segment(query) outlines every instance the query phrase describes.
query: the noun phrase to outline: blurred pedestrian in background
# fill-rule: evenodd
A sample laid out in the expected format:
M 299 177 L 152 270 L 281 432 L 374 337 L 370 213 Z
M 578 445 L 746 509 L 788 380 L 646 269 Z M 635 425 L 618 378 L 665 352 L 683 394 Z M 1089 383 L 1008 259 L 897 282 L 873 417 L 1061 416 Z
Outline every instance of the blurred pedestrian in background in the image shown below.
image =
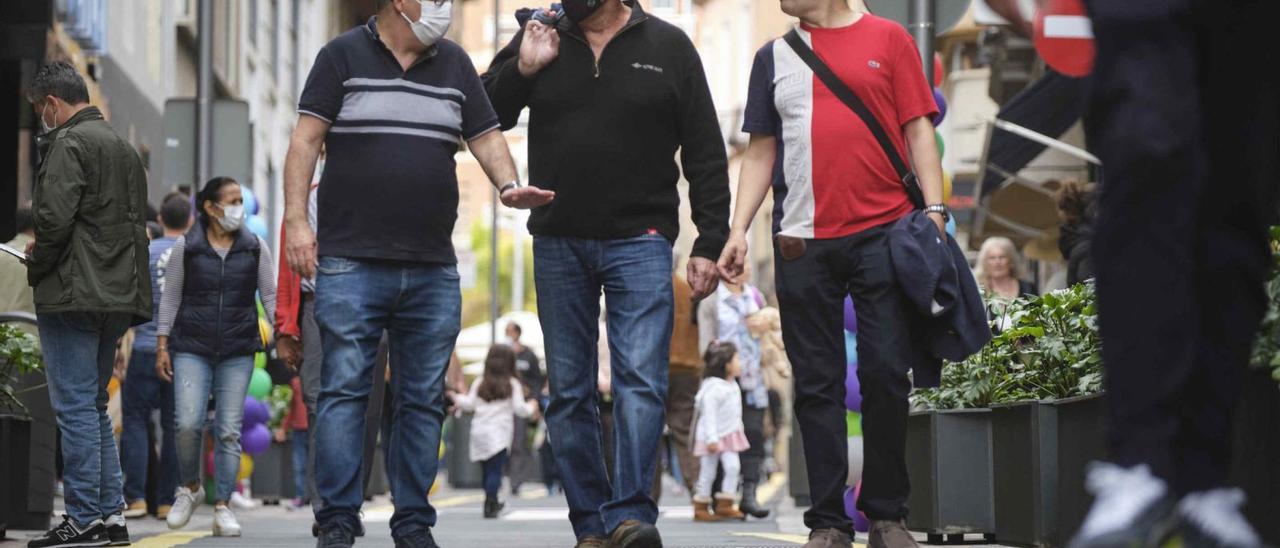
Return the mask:
M 1094 277 L 1091 255 L 1091 245 L 1094 237 L 1097 209 L 1097 191 L 1093 186 L 1077 181 L 1068 181 L 1063 183 L 1056 196 L 1056 205 L 1061 222 L 1058 241 L 1059 249 L 1067 263 L 1067 285 L 1071 286 Z
M 20 260 L 6 253 L 0 253 L 0 311 L 8 311 L 36 313 L 32 288 L 27 281 L 27 268 Z M 6 245 L 18 251 L 26 250 L 35 238 L 31 207 L 19 207 L 15 213 L 15 225 L 17 233 Z
M 992 296 L 1008 301 L 1022 297 L 1035 296 L 1038 292 L 1034 283 L 1025 280 L 1022 270 L 1022 259 L 1011 239 L 1003 237 L 992 237 L 984 241 L 979 251 L 974 275 L 980 286 L 988 291 Z
M 513 495 L 518 493 L 520 486 L 527 481 L 536 481 L 542 479 L 543 474 L 538 465 L 534 444 L 534 435 L 538 429 L 539 417 L 529 417 L 522 420 L 516 420 L 511 447 L 507 462 L 508 476 L 511 482 L 511 491 Z M 506 344 L 515 352 L 517 378 L 524 384 L 526 392 L 530 398 L 537 399 L 542 392 L 545 385 L 545 378 L 538 357 L 532 350 L 521 343 L 523 330 L 519 324 L 513 321 L 508 323 L 505 328 Z
M 668 374 L 668 391 L 666 404 L 668 436 L 674 463 L 678 463 L 679 475 L 687 492 L 692 496 L 699 471 L 699 459 L 693 456 L 690 435 L 695 399 L 701 380 L 702 359 L 700 352 L 699 335 L 696 317 L 696 305 L 692 299 L 692 289 L 677 269 L 673 275 L 674 317 Z
M 759 341 L 751 332 L 748 325 L 750 317 L 759 311 L 765 302 L 759 291 L 747 282 L 750 278 L 750 268 L 745 268 L 738 277 L 721 282 L 716 292 L 700 303 L 698 324 L 702 348 L 709 351 L 712 341 L 732 342 L 735 346 L 741 370 L 734 380 L 742 389 L 742 419 L 750 446 L 742 451 L 741 467 L 742 477 L 742 497 L 740 507 L 743 512 L 758 518 L 768 517 L 769 510 L 760 506 L 756 498 L 756 491 L 759 484 L 764 460 L 764 420 L 769 401 L 767 389 L 761 369 L 761 354 Z
M 453 395 L 453 401 L 463 411 L 475 413 L 470 429 L 469 452 L 472 462 L 483 462 L 483 482 L 485 493 L 483 514 L 485 518 L 497 518 L 504 505 L 498 497 L 501 488 L 504 466 L 510 451 L 516 418 L 525 419 L 536 417 L 538 406 L 536 399 L 526 392 L 516 373 L 516 354 L 510 346 L 496 344 L 486 356 L 484 374 L 472 383 L 469 393 L 465 395 Z
M 309 478 L 313 477 L 311 469 L 309 422 L 310 413 L 306 406 L 303 387 L 300 375 L 296 375 L 289 381 L 292 392 L 291 400 L 279 427 L 275 434 L 276 441 L 282 443 L 288 441 L 291 445 L 291 457 L 295 494 L 289 506 L 289 510 L 298 510 L 309 504 L 311 495 Z
M 274 317 L 276 285 L 268 243 L 244 228 L 245 213 L 241 185 L 232 178 L 219 176 L 208 181 L 196 198 L 200 218 L 194 227 L 172 245 L 165 272 L 164 289 L 157 320 L 157 372 L 163 380 L 174 383 L 180 484 L 167 521 L 171 529 L 183 528 L 206 496 L 200 478 L 208 401 L 212 393 L 216 412 L 213 426 L 215 505 L 212 533 L 216 536 L 241 536 L 241 527 L 229 505 L 241 462 L 240 436 L 246 395 L 254 365 L 254 354 L 264 349 L 258 321 L 258 295 L 268 317 Z
M 779 310 L 768 305 L 748 319 L 748 327 L 753 338 L 759 341 L 761 370 L 768 393 L 768 414 L 770 426 L 766 431 L 766 448 L 772 447 L 772 452 L 767 455 L 766 472 L 771 473 L 785 469 L 791 432 L 792 394 L 792 372 L 782 336 L 781 320 Z
M 157 506 L 157 518 L 166 519 L 173 503 L 178 481 L 178 469 L 175 428 L 174 387 L 158 376 L 155 368 L 157 349 L 156 322 L 152 321 L 134 328 L 134 338 L 126 376 L 121 388 L 122 402 L 121 463 L 125 477 L 124 494 L 128 506 L 125 511 L 125 518 L 143 517 L 147 512 L 146 491 L 148 467 L 153 451 L 148 435 L 153 411 L 159 409 L 161 428 L 159 470 L 152 495 Z M 153 299 L 153 317 L 157 317 L 165 285 L 165 276 L 172 246 L 190 227 L 193 221 L 190 200 L 184 195 L 175 193 L 166 197 L 161 206 L 160 218 L 164 228 L 164 236 L 151 241 L 149 247 L 149 268 Z
M 278 357 L 290 368 L 297 371 L 300 390 L 295 390 L 295 396 L 300 396 L 305 407 L 305 418 L 303 424 L 310 425 L 315 424 L 323 361 L 323 350 L 315 312 L 315 276 L 304 278 L 289 268 L 288 259 L 285 253 L 281 253 L 277 276 L 277 306 L 274 318 Z M 317 509 L 321 501 L 315 486 L 315 436 L 307 435 L 307 459 L 305 469 L 305 484 L 309 499 L 308 503 Z M 313 182 L 308 196 L 307 217 L 309 227 L 314 231 L 317 226 L 316 198 L 318 191 L 318 182 Z M 287 226 L 281 225 L 280 244 L 284 248 L 288 240 Z M 325 160 L 322 150 L 321 163 Z

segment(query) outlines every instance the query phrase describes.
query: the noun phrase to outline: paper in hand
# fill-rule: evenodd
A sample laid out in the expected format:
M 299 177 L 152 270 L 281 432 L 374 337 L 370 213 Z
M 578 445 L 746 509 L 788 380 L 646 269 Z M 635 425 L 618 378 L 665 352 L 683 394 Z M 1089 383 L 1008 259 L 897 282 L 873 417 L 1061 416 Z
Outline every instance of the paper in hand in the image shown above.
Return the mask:
M 10 246 L 4 244 L 0 244 L 0 250 L 13 256 L 23 263 L 25 264 L 28 259 L 27 255 L 22 251 L 16 249 Z

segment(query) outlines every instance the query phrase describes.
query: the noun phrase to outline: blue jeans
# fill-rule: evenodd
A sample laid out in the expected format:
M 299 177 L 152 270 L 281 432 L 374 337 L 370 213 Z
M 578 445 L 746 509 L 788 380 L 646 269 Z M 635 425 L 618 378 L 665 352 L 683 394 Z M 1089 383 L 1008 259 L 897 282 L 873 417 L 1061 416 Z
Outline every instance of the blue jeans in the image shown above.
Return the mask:
M 503 475 L 503 470 L 508 458 L 508 450 L 502 450 L 497 454 L 483 461 L 483 488 L 487 499 L 496 499 L 501 488 Z
M 295 491 L 295 497 L 309 502 L 308 493 L 308 458 L 309 432 L 305 430 L 294 430 L 290 432 L 292 439 L 292 460 Z
M 144 500 L 147 494 L 145 489 L 148 472 L 148 464 L 152 449 L 148 441 L 148 433 L 153 410 L 159 408 L 161 420 L 161 445 L 158 475 L 153 494 L 157 505 L 169 505 L 173 503 L 178 479 L 175 425 L 174 390 L 172 385 L 158 377 L 155 370 L 157 354 L 135 349 L 131 355 L 126 379 L 122 387 L 122 405 L 123 425 L 121 437 L 121 460 L 125 478 L 124 493 L 127 502 Z
M 108 401 L 107 385 L 111 379 L 117 343 L 129 327 L 131 315 L 126 313 L 65 312 L 38 314 L 38 325 L 51 402 L 61 434 L 66 514 L 80 526 L 121 511 L 124 505 L 120 464 L 111 421 L 106 412 Z
M 325 255 L 318 264 L 316 312 L 324 352 L 317 420 L 312 426 L 316 450 L 316 483 L 323 506 L 314 512 L 321 526 L 338 526 L 353 532 L 358 529 L 358 512 L 363 502 L 361 471 L 366 410 L 373 381 L 372 374 L 382 332 L 388 332 L 391 369 L 390 394 L 393 404 L 393 417 L 386 453 L 387 474 L 396 508 L 390 522 L 394 537 L 401 537 L 436 524 L 436 512 L 426 498 L 437 472 L 441 424 L 444 417 L 444 375 L 460 329 L 461 300 L 459 276 L 455 265 L 357 260 Z
M 672 251 L 670 243 L 659 235 L 619 240 L 588 240 L 541 236 L 534 240 L 535 274 L 540 319 L 544 333 L 551 397 L 546 417 L 570 510 L 570 518 L 577 536 L 606 535 L 624 521 L 633 519 L 652 524 L 657 520 L 657 507 L 649 492 L 655 470 L 656 452 L 664 422 L 670 340 L 673 326 Z M 601 290 L 606 301 L 615 427 L 613 486 L 606 474 L 597 404 L 598 326 Z
M 215 501 L 228 501 L 234 489 L 241 460 L 240 440 L 245 400 L 254 367 L 252 355 L 227 357 L 217 361 L 201 355 L 186 353 L 175 353 L 173 361 L 177 436 L 177 452 L 181 485 L 191 486 L 199 483 L 202 464 L 203 440 L 207 418 L 207 406 L 211 391 L 215 402 L 214 441 L 215 455 L 214 459 Z

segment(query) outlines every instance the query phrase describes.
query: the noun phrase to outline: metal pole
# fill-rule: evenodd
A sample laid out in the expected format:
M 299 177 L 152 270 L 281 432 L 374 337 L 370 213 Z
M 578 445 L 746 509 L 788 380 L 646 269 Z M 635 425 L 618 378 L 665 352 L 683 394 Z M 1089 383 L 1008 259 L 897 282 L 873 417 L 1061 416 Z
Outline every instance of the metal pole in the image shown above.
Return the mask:
M 212 50 L 213 18 L 213 0 L 199 0 L 198 11 L 198 54 L 196 136 L 196 167 L 195 180 L 192 185 L 192 189 L 199 189 L 211 176 L 211 159 L 212 131 L 211 108 L 213 89 Z
M 909 13 L 910 29 L 916 42 L 923 65 L 926 79 L 931 85 L 934 80 L 934 66 L 933 62 L 935 30 L 935 22 L 936 18 L 935 11 L 936 0 L 910 0 Z
M 498 239 L 499 223 L 499 206 L 500 200 L 498 192 L 496 188 L 492 192 L 491 238 L 490 245 L 491 258 L 490 265 L 490 310 L 491 320 L 490 331 L 492 344 L 497 342 L 498 322 L 500 314 L 499 299 Z M 493 50 L 495 58 L 501 48 L 499 19 L 500 15 L 500 0 L 493 0 Z

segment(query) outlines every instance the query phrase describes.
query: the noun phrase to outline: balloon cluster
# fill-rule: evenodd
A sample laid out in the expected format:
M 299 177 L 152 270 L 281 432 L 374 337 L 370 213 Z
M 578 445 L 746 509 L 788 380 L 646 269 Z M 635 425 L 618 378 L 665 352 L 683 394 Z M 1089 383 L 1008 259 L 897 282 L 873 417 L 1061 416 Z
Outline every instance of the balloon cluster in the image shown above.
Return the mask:
M 948 112 L 948 104 L 945 95 L 940 87 L 943 81 L 943 74 L 941 58 L 935 54 L 934 67 L 933 97 L 938 113 L 932 120 L 935 128 L 943 122 Z M 951 174 L 943 171 L 943 203 L 950 203 L 953 183 Z M 943 137 L 939 131 L 935 129 L 935 139 L 940 159 L 944 157 L 946 148 Z M 957 233 L 954 218 L 948 220 L 946 228 L 947 232 L 953 236 Z
M 864 459 L 861 419 L 862 396 L 858 374 L 857 339 L 857 318 L 853 300 L 847 296 L 844 303 L 844 329 L 847 365 L 845 386 L 846 428 L 848 455 L 848 475 L 846 483 L 847 487 L 844 498 L 845 513 L 855 522 L 855 529 L 860 532 L 868 532 L 870 523 L 865 516 L 856 509 L 857 496 L 860 491 Z
M 261 209 L 260 203 L 250 187 L 242 184 L 241 188 L 245 212 L 247 216 L 244 226 L 251 232 L 265 240 L 268 239 L 268 225 L 265 219 L 259 214 Z

